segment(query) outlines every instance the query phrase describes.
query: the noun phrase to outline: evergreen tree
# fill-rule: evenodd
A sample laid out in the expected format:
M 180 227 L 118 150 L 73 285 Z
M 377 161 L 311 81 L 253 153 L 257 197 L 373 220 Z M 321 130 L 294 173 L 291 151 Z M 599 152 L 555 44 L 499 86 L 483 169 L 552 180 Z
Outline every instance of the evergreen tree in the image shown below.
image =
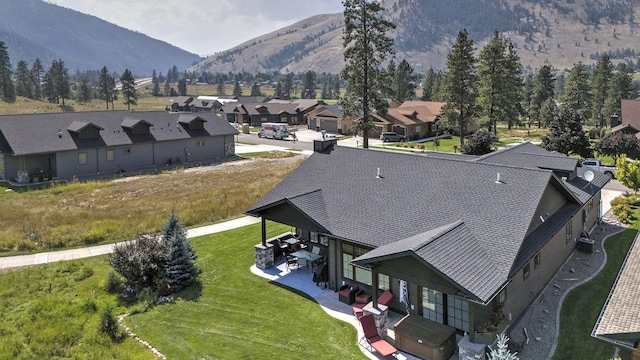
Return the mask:
M 549 125 L 549 134 L 542 137 L 542 147 L 549 151 L 555 151 L 567 155 L 573 154 L 578 155 L 584 158 L 589 158 L 593 156 L 593 150 L 591 149 L 589 140 L 583 130 L 581 122 L 581 116 L 577 111 L 570 107 L 564 106 L 560 111 L 559 115 L 554 118 Z
M 153 87 L 152 92 L 152 96 L 160 96 L 162 95 L 160 91 L 159 80 L 159 79 L 156 74 L 156 70 L 154 69 L 153 68 L 152 75 L 152 81 Z
M 41 85 L 44 72 L 44 69 L 40 59 L 36 58 L 32 66 L 31 71 L 31 75 L 33 87 L 33 95 L 34 99 L 42 99 L 42 87 Z
M 329 83 L 330 83 L 330 79 L 328 78 L 327 77 L 323 83 L 323 84 L 321 92 L 321 99 L 329 99 L 332 97 L 331 94 L 331 89 Z
M 386 68 L 381 75 L 383 79 L 381 82 L 381 93 L 382 97 L 387 98 L 392 98 L 395 96 L 393 86 L 394 77 L 396 72 L 396 65 L 394 59 L 395 58 L 391 58 Z
M 591 75 L 591 111 L 597 127 L 604 127 L 606 124 L 606 120 L 612 115 L 606 113 L 607 111 L 605 105 L 609 92 L 610 80 L 612 76 L 613 66 L 608 55 L 605 54 L 597 64 Z
M 242 96 L 242 90 L 239 84 L 238 80 L 236 80 L 234 84 L 233 95 L 236 96 Z
M 443 107 L 444 123 L 449 127 L 453 128 L 457 127 L 460 134 L 460 147 L 464 146 L 464 137 L 467 133 L 468 125 L 474 121 L 475 106 L 476 102 L 478 81 L 475 67 L 476 61 L 474 54 L 473 42 L 468 36 L 467 30 L 465 29 L 458 33 L 456 40 L 451 51 L 447 56 L 447 63 L 448 71 L 445 86 L 444 94 L 446 103 Z
M 190 284 L 192 280 L 196 277 L 199 271 L 195 264 L 196 258 L 196 254 L 187 238 L 187 234 L 177 216 L 172 213 L 162 230 L 162 234 L 165 250 L 160 275 L 163 283 L 171 294 Z
M 16 97 L 14 85 L 12 79 L 12 68 L 8 51 L 6 44 L 2 41 L 0 41 L 0 93 L 5 100 L 11 101 L 15 101 L 15 97 Z
M 435 70 L 431 67 L 426 73 L 424 79 L 422 87 L 422 93 L 421 100 L 426 101 L 432 101 L 435 79 Z
M 62 99 L 62 106 L 65 106 L 65 99 L 70 98 L 71 89 L 70 84 L 70 79 L 68 73 L 68 69 L 66 68 L 63 60 L 60 59 L 56 62 L 55 60 L 52 64 L 50 71 L 53 71 L 53 75 L 55 87 L 58 99 Z
M 581 62 L 577 62 L 573 67 L 565 83 L 563 95 L 558 99 L 565 105 L 571 107 L 577 111 L 582 115 L 583 119 L 587 119 L 591 117 L 590 108 L 590 93 L 589 76 L 586 70 L 585 65 Z
M 309 70 L 305 73 L 304 88 L 302 92 L 301 98 L 304 99 L 315 99 L 316 97 L 315 82 L 315 74 L 314 72 Z
M 78 86 L 77 96 L 77 100 L 82 103 L 88 103 L 92 98 L 92 89 L 86 76 L 81 79 L 81 80 Z
M 109 103 L 113 103 L 113 97 L 115 90 L 115 86 L 113 86 L 114 80 L 108 71 L 107 66 L 102 66 L 104 67 L 100 70 L 99 79 L 99 84 L 98 88 L 100 97 L 106 102 L 106 109 L 109 110 Z M 113 110 L 113 104 L 112 107 Z
M 392 83 L 394 99 L 398 100 L 401 103 L 405 101 L 414 99 L 417 93 L 415 93 L 417 77 L 414 73 L 414 69 L 410 65 L 406 59 L 403 59 L 398 65 L 394 74 Z
M 20 60 L 17 64 L 15 75 L 15 89 L 16 95 L 33 99 L 33 85 L 30 71 L 27 64 L 25 60 Z
M 129 112 L 131 105 L 137 105 L 138 95 L 137 90 L 135 87 L 135 80 L 132 74 L 129 69 L 125 69 L 123 73 L 120 78 L 121 86 L 122 86 L 121 91 L 124 98 L 124 103 L 127 107 Z
M 497 337 L 496 349 L 490 347 L 490 351 L 488 355 L 488 360 L 519 360 L 516 353 L 511 353 L 508 348 L 508 342 L 509 338 L 503 334 L 498 334 Z
M 281 82 L 279 81 L 277 81 L 276 86 L 274 92 L 274 97 L 278 99 L 282 99 L 283 95 L 283 91 Z
M 374 109 L 382 116 L 386 114 L 388 104 L 381 94 L 383 78 L 379 67 L 392 53 L 393 39 L 386 35 L 387 31 L 394 29 L 396 25 L 383 18 L 384 9 L 378 1 L 360 0 L 344 0 L 344 20 L 343 41 L 345 65 L 341 72 L 341 76 L 347 83 L 346 93 L 340 102 L 343 109 L 343 116 L 358 119 L 354 125 L 355 130 L 362 132 L 364 148 L 368 148 L 368 134 L 374 127 L 371 114 Z
M 181 96 L 187 96 L 187 84 L 185 79 L 180 79 L 178 82 L 178 94 Z
M 473 134 L 464 145 L 461 149 L 462 153 L 470 155 L 485 155 L 495 150 L 492 143 L 492 134 L 482 128 Z
M 627 68 L 626 64 L 622 63 L 619 66 L 618 70 L 612 77 L 610 81 L 609 93 L 608 93 L 604 108 L 604 114 L 607 114 L 607 119 L 610 119 L 611 115 L 621 113 L 621 99 L 634 99 L 636 92 L 633 83 L 633 79 Z M 610 126 L 614 126 L 612 123 Z
M 520 101 L 520 91 L 522 84 L 520 73 L 520 62 L 514 47 L 505 40 L 499 37 L 499 33 L 495 31 L 493 39 L 482 49 L 479 57 L 478 74 L 480 87 L 478 100 L 482 113 L 482 120 L 490 128 L 493 133 L 497 135 L 497 122 L 506 122 L 510 129 L 519 113 L 518 105 Z
M 291 99 L 291 93 L 293 89 L 293 75 L 292 73 L 288 73 L 285 78 L 285 79 L 282 92 L 282 99 L 286 99 L 287 100 Z
M 333 80 L 331 93 L 333 99 L 338 99 L 341 97 L 340 84 L 340 78 L 337 74 Z
M 255 97 L 262 96 L 260 88 L 260 84 L 258 82 L 254 82 L 251 88 L 250 96 Z
M 222 78 L 223 77 L 218 77 L 217 84 L 217 94 L 221 96 L 225 94 L 224 87 L 224 82 Z
M 173 96 L 171 95 L 171 91 L 172 87 L 170 85 L 169 77 L 168 75 L 164 84 L 164 88 L 163 92 L 165 96 Z
M 553 99 L 554 95 L 554 79 L 550 66 L 545 65 L 539 69 L 534 78 L 534 80 L 529 107 L 529 116 L 531 120 L 537 121 L 539 125 L 541 121 L 540 117 L 543 103 L 548 99 Z

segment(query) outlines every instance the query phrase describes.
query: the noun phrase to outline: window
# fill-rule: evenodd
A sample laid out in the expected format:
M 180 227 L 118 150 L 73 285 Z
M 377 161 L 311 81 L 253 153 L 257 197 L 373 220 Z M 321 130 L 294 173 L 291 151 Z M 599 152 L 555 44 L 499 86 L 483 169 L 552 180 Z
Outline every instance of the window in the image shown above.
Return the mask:
M 280 121 L 280 122 L 285 123 L 289 122 L 288 121 L 286 116 L 281 116 Z
M 88 163 L 88 153 L 86 152 L 80 152 L 78 155 L 78 161 L 79 165 L 84 165 Z
M 343 244 L 342 249 L 342 261 L 343 277 L 365 284 L 370 285 L 372 284 L 372 276 L 370 270 L 354 266 L 350 264 L 350 261 L 354 259 L 367 252 L 368 250 L 349 244 Z
M 435 290 L 423 288 L 422 293 L 422 303 L 423 317 L 439 323 L 443 323 L 444 319 L 443 294 Z
M 569 243 L 571 240 L 573 236 L 572 233 L 572 221 L 568 222 L 565 228 L 566 234 L 566 243 Z
M 310 241 L 314 243 L 318 243 L 318 234 L 316 232 L 310 231 Z
M 129 155 L 131 152 L 131 148 L 123 148 L 123 155 Z
M 498 295 L 498 303 L 503 305 L 506 299 L 506 288 L 503 288 L 501 292 Z
M 106 161 L 114 161 L 115 159 L 115 150 L 113 149 L 107 149 L 106 152 Z
M 469 306 L 468 301 L 462 298 L 456 296 L 452 296 L 448 295 L 447 298 L 447 325 L 454 327 L 457 329 L 469 332 Z
M 524 266 L 523 271 L 523 280 L 526 280 L 528 277 L 530 273 L 530 263 L 528 263 Z
M 537 253 L 534 258 L 534 269 L 538 267 L 538 264 L 539 266 L 541 261 L 541 257 L 540 253 Z
M 389 276 L 384 274 L 379 274 L 378 277 L 378 288 L 381 290 L 386 290 L 390 289 L 389 280 Z
M 196 145 L 197 147 L 201 147 L 205 146 L 205 141 L 203 140 L 198 140 L 197 142 L 196 140 Z
M 4 172 L 4 157 L 3 153 L 0 153 L 0 172 Z

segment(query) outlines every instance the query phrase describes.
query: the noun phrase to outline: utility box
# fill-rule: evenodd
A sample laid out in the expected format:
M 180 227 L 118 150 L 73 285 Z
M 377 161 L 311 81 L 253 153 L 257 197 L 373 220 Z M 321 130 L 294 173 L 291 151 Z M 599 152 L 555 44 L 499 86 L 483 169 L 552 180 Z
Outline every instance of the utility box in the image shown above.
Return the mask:
M 595 244 L 595 240 L 587 238 L 581 237 L 578 241 L 577 245 L 577 249 L 580 251 L 589 253 L 593 253 L 594 251 Z
M 245 134 L 249 134 L 250 132 L 250 125 L 248 123 L 244 123 L 243 125 L 242 123 L 242 133 Z

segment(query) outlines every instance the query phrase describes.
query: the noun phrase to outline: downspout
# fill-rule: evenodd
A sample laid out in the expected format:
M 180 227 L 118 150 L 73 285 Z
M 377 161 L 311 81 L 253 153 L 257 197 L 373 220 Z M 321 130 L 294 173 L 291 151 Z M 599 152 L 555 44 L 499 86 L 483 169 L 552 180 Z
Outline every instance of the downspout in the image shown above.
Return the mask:
M 100 149 L 96 148 L 96 174 L 100 174 L 99 165 L 99 150 Z
M 266 221 L 264 217 L 261 217 L 261 224 L 262 242 L 261 240 L 262 246 L 266 247 Z

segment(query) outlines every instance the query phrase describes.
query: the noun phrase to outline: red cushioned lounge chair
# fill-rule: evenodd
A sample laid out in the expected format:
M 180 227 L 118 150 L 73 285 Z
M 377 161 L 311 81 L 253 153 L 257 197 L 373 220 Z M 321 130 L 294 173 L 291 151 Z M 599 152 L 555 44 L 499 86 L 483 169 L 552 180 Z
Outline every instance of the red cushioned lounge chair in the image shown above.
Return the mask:
M 397 349 L 385 340 L 380 337 L 377 331 L 374 318 L 372 314 L 368 314 L 363 316 L 359 318 L 364 333 L 364 337 L 360 341 L 366 340 L 366 341 L 369 346 L 371 351 L 375 350 L 380 356 L 385 357 L 397 353 Z
M 378 304 L 385 305 L 386 307 L 390 301 L 393 297 L 393 295 L 389 290 L 385 290 L 382 294 L 378 299 Z M 353 312 L 356 318 L 360 318 L 363 314 L 363 308 L 367 305 L 365 304 L 356 304 L 352 306 Z

